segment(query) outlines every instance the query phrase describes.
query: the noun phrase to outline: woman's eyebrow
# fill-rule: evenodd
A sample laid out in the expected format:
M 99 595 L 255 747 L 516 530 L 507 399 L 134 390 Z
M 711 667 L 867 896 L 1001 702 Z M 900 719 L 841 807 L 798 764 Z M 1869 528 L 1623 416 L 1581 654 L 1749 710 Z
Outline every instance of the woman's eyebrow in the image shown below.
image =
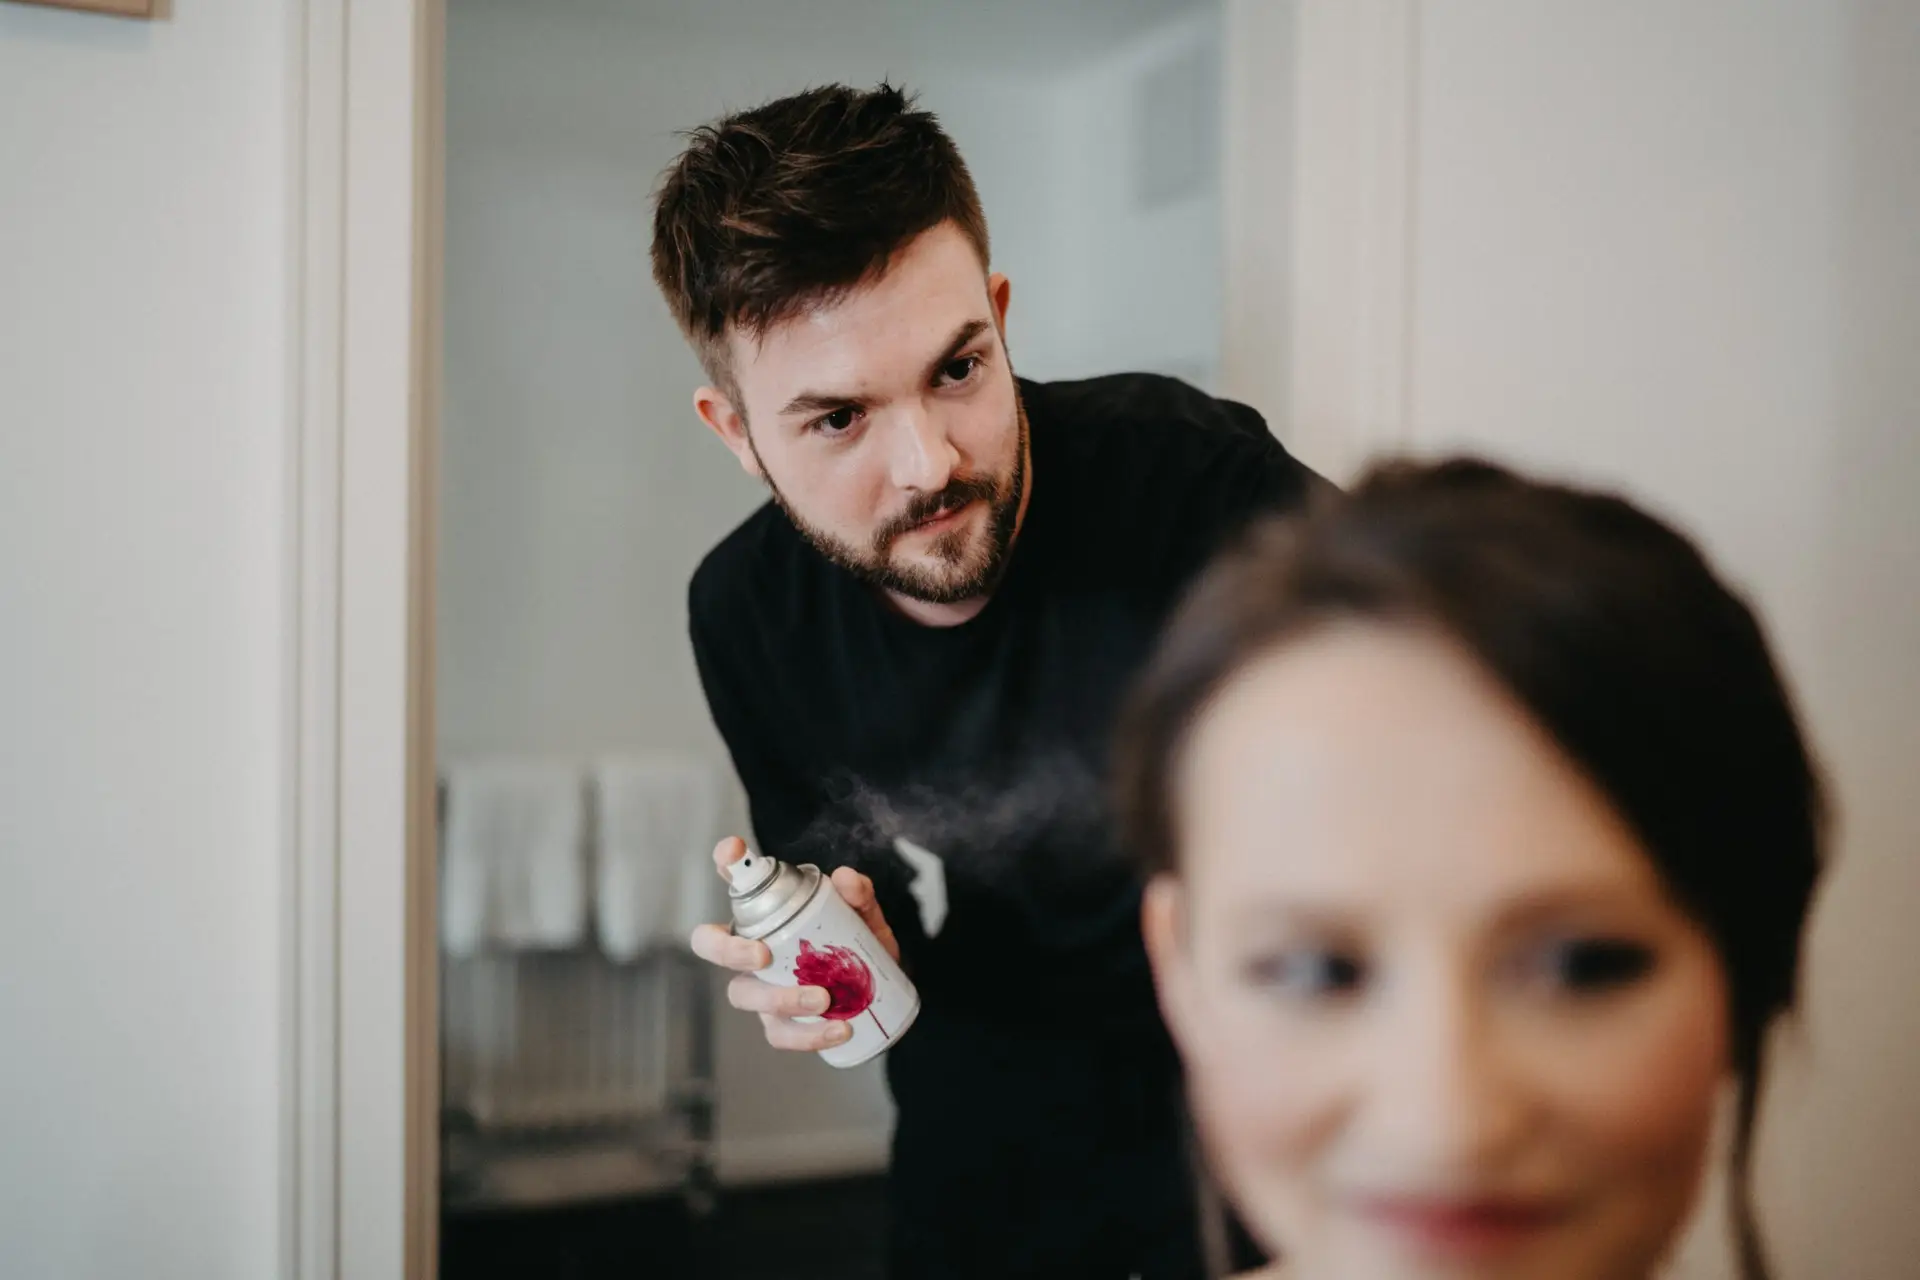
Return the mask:
M 1271 926 L 1276 924 L 1320 934 L 1346 934 L 1355 931 L 1357 910 L 1325 901 L 1289 898 L 1250 898 L 1233 903 L 1231 917 L 1238 924 Z

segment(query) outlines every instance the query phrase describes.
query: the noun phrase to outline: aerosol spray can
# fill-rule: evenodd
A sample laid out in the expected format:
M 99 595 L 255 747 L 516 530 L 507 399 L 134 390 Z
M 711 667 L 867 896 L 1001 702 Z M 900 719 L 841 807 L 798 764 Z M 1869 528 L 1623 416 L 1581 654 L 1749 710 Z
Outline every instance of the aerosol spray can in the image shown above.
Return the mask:
M 853 1032 L 847 1041 L 820 1051 L 819 1056 L 834 1067 L 852 1067 L 883 1052 L 906 1031 L 918 1014 L 920 1003 L 915 987 L 854 910 L 846 904 L 827 876 L 811 863 L 792 866 L 751 850 L 728 868 L 734 933 L 767 944 L 772 962 L 756 975 L 766 982 L 786 986 L 818 986 L 826 989 L 832 1002 L 824 1015 L 797 1017 L 797 1022 L 844 1021 Z

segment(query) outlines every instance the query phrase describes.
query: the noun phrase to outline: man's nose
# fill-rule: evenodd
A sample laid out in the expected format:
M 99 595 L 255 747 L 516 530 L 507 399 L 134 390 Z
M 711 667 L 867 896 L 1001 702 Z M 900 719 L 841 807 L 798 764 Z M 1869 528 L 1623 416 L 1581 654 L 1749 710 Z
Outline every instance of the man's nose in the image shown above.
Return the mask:
M 891 426 L 890 479 L 896 487 L 924 492 L 937 492 L 948 484 L 959 461 L 959 454 L 938 420 L 921 405 L 913 404 L 901 407 Z

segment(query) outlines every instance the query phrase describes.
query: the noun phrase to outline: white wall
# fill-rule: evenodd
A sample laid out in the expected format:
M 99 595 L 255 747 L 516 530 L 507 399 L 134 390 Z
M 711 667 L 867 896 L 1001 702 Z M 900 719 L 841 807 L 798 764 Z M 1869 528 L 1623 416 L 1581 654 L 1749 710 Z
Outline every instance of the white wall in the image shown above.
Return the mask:
M 1813 932 L 1807 1054 L 1787 1061 L 1768 1137 L 1765 1204 L 1787 1275 L 1900 1275 L 1920 1256 L 1920 1112 L 1911 1095 L 1920 1071 L 1920 951 L 1910 930 L 1920 911 L 1920 802 L 1911 787 L 1920 747 L 1920 377 L 1920 261 L 1912 226 L 1919 193 L 1920 31 L 1911 5 L 1708 2 L 1598 6 L 1480 2 L 1427 14 L 1422 44 L 1414 426 L 1421 444 L 1472 443 L 1629 485 L 1700 532 L 1726 569 L 1751 586 L 1770 620 L 1837 788 L 1844 834 Z
M 1388 100 L 1410 88 L 1411 127 L 1398 153 L 1405 220 L 1379 216 L 1347 237 L 1348 259 L 1396 275 L 1401 333 L 1372 332 L 1304 290 L 1293 294 L 1293 429 L 1311 440 L 1320 423 L 1297 420 L 1298 408 L 1341 403 L 1305 350 L 1355 354 L 1352 368 L 1391 368 L 1396 385 L 1351 416 L 1348 435 L 1428 450 L 1474 447 L 1534 467 L 1622 486 L 1692 530 L 1765 611 L 1837 790 L 1843 835 L 1813 930 L 1808 1004 L 1799 1043 L 1785 1043 L 1762 1137 L 1762 1215 L 1785 1277 L 1911 1275 L 1920 1252 L 1920 1112 L 1911 1095 L 1920 1074 L 1920 857 L 1920 803 L 1912 784 L 1920 747 L 1920 333 L 1920 132 L 1920 18 L 1910 4 L 1723 0 L 1451 0 L 1444 5 L 1308 0 L 1298 6 L 1299 79 Z M 1358 178 L 1332 161 L 1315 164 L 1302 137 L 1296 221 L 1321 227 L 1359 191 L 1394 193 L 1392 172 Z M 1714 1223 L 1691 1244 L 1683 1275 L 1731 1275 Z M 1297 100 L 1301 120 L 1359 119 L 1365 104 L 1330 102 L 1336 88 Z M 1395 63 L 1395 32 L 1411 34 L 1399 89 L 1352 70 Z
M 766 496 L 694 418 L 689 398 L 702 377 L 648 275 L 652 185 L 682 145 L 675 131 L 815 83 L 895 81 L 920 92 L 967 156 L 992 226 L 994 264 L 1015 282 L 1009 339 L 1016 365 L 1028 377 L 1072 376 L 1138 364 L 1211 370 L 1217 335 L 1217 195 L 1201 191 L 1145 216 L 1132 212 L 1126 80 L 1168 51 L 1210 50 L 1218 32 L 1210 20 L 1183 19 L 1061 74 L 998 69 L 969 50 L 933 54 L 888 25 L 786 23 L 774 44 L 752 23 L 724 34 L 666 26 L 640 6 L 572 0 L 556 4 L 455 3 L 449 18 L 446 391 L 443 451 L 438 698 L 442 752 L 545 751 L 571 755 L 629 747 L 692 747 L 723 763 L 686 642 L 685 586 L 701 556 Z M 718 1009 L 722 1176 L 745 1177 L 873 1165 L 883 1157 L 890 1118 L 878 1064 L 849 1073 L 766 1049 L 756 1020 Z M 744 808 L 736 797 L 730 824 L 744 831 Z
M 1040 376 L 1085 377 L 1131 368 L 1169 373 L 1211 388 L 1220 366 L 1222 290 L 1222 208 L 1218 160 L 1221 44 L 1219 10 L 1208 6 L 1156 27 L 1094 62 L 1058 78 L 1052 88 L 1057 158 L 1049 174 L 1059 207 L 1054 219 L 1058 310 L 1063 326 L 1047 353 L 1055 368 Z M 1183 162 L 1192 166 L 1178 194 L 1143 198 L 1142 183 Z M 1155 75 L 1165 77 L 1169 95 L 1154 98 L 1145 89 Z
M 24 1279 L 129 1276 L 261 1280 L 279 1268 L 283 686 L 290 213 L 291 6 L 264 0 L 192 0 L 164 25 L 0 5 L 0 647 L 0 1275 Z

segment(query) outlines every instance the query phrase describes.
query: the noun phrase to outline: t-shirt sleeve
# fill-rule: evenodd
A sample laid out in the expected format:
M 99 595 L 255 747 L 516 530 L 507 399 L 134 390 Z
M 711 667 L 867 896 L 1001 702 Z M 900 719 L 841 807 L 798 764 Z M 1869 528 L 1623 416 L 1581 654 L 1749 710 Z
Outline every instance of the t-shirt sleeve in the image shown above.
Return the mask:
M 1184 476 L 1193 482 L 1198 509 L 1186 513 L 1189 523 L 1196 521 L 1207 533 L 1230 532 L 1253 517 L 1272 512 L 1287 512 L 1303 506 L 1328 483 L 1292 455 L 1273 433 L 1261 412 L 1244 403 L 1214 396 L 1180 380 L 1156 375 L 1133 375 L 1117 381 L 1113 393 L 1129 413 L 1175 425 L 1172 433 L 1161 433 L 1162 446 L 1183 457 L 1162 457 L 1154 468 L 1170 476 Z M 1215 521 L 1224 527 L 1218 531 L 1205 529 Z
M 1186 475 L 1185 493 L 1173 505 L 1177 527 L 1171 540 L 1182 551 L 1183 574 L 1195 571 L 1223 547 L 1235 541 L 1251 523 L 1264 516 L 1301 511 L 1333 486 L 1290 453 L 1253 408 L 1232 401 L 1213 399 L 1207 421 L 1186 439 L 1192 453 L 1187 466 L 1174 473 Z
M 812 820 L 816 802 L 807 781 L 779 762 L 748 676 L 752 668 L 746 632 L 734 629 L 751 627 L 751 620 L 730 614 L 703 570 L 689 587 L 688 608 L 690 641 L 711 717 L 725 744 L 746 795 L 755 840 L 762 851 L 785 860 Z
M 1269 428 L 1262 414 L 1247 405 L 1219 398 L 1215 402 L 1229 427 L 1248 442 L 1242 462 L 1235 468 L 1240 484 L 1228 486 L 1232 517 L 1242 521 L 1273 512 L 1289 512 L 1303 507 L 1321 491 L 1330 491 L 1332 486 L 1289 452 Z
M 757 849 L 789 863 L 811 862 L 829 871 L 848 864 L 872 878 L 883 913 L 901 945 L 907 968 L 925 937 L 910 888 L 912 874 L 903 860 L 890 850 L 857 849 L 839 841 L 818 839 L 815 826 L 828 802 L 815 779 L 786 762 L 779 751 L 780 728 L 767 717 L 780 714 L 770 691 L 757 687 L 755 673 L 766 667 L 754 652 L 760 624 L 728 600 L 731 594 L 712 580 L 713 571 L 704 565 L 688 589 L 689 636 L 710 715 L 723 739 L 746 796 Z

